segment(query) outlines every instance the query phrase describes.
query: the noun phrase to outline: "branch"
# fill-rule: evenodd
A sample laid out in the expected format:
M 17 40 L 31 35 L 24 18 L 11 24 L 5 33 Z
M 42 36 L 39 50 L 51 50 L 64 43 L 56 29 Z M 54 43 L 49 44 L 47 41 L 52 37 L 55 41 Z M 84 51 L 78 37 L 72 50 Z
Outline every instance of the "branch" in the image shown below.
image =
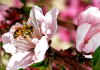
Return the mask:
M 58 25 L 63 26 L 67 28 L 72 30 L 76 30 L 78 26 L 73 24 L 74 23 L 63 21 L 62 21 L 58 19 L 57 22 Z
M 87 70 L 80 64 L 78 64 L 80 63 L 76 61 L 75 58 L 69 55 L 66 55 L 62 52 L 60 52 L 56 50 L 55 49 L 50 47 L 46 54 L 46 55 L 50 54 L 51 49 L 53 49 L 54 53 L 54 58 L 53 62 L 57 64 L 59 64 L 69 69 L 70 70 Z

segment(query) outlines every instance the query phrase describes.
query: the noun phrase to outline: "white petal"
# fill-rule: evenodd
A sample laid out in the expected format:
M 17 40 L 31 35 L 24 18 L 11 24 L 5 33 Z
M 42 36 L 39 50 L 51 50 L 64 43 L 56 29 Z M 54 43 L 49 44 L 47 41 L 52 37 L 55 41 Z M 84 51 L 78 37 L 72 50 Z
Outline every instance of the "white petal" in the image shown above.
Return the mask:
M 4 44 L 3 47 L 7 53 L 12 53 L 10 54 L 14 55 L 16 51 L 16 47 L 15 49 L 14 45 L 7 43 L 9 44 Z
M 42 14 L 43 14 L 42 9 L 40 7 L 36 6 L 34 6 L 36 10 L 37 10 Z
M 34 38 L 30 41 L 32 42 L 36 45 L 39 41 L 39 39 L 35 38 Z
M 91 54 L 89 55 L 82 55 L 86 57 L 84 58 L 93 58 Z
M 34 62 L 33 61 L 32 59 L 31 61 L 33 54 L 28 53 L 30 52 L 21 53 L 23 52 L 18 52 L 17 54 L 13 55 L 10 59 L 8 64 L 6 70 L 18 70 L 20 68 L 25 68 Z
M 10 32 L 6 32 L 8 33 L 4 33 L 2 36 L 2 40 L 3 44 L 11 43 L 11 38 L 12 34 L 11 36 Z
M 98 33 L 94 35 L 88 42 L 83 49 L 83 51 L 88 53 L 92 52 L 96 52 L 95 51 L 100 45 L 100 33 Z
M 46 27 L 47 31 L 49 28 L 51 32 L 52 33 L 47 35 L 49 39 L 50 40 L 54 35 L 57 29 L 57 16 L 59 12 L 56 8 L 57 7 L 53 7 L 51 11 L 50 9 L 49 13 L 48 11 L 45 16 L 46 20 L 45 19 L 46 23 Z
M 34 51 L 35 51 L 36 58 L 38 58 L 37 61 L 42 61 L 44 58 L 44 56 L 46 52 L 49 47 L 48 42 L 45 36 L 43 36 L 40 40 L 38 44 L 37 42 L 37 44 Z M 40 59 L 40 57 L 41 57 L 41 58 Z
M 84 45 L 84 41 L 85 37 L 89 30 L 91 26 L 91 24 L 85 23 L 81 25 L 80 25 L 77 30 L 76 39 L 76 46 L 77 50 L 81 52 L 83 47 L 85 47 L 81 45 Z

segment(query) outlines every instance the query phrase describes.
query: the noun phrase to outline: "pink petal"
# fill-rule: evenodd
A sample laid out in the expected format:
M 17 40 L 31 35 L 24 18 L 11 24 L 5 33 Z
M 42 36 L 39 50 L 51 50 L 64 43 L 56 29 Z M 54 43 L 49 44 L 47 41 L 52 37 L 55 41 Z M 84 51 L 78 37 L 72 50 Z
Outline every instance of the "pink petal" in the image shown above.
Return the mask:
M 77 50 L 81 52 L 82 50 L 83 47 L 84 49 L 84 41 L 85 37 L 89 30 L 91 26 L 91 25 L 87 23 L 83 23 L 85 24 L 80 25 L 77 30 L 76 41 L 76 46 Z
M 56 19 L 59 12 L 56 8 L 57 7 L 53 7 L 51 11 L 50 9 L 49 13 L 48 11 L 45 16 L 46 20 L 45 19 L 46 23 L 46 29 L 51 29 L 49 30 L 53 33 L 47 35 L 49 39 L 50 40 L 54 35 L 57 29 L 57 19 Z
M 40 8 L 37 6 L 33 6 L 33 7 L 30 12 L 30 16 L 27 23 L 33 26 L 33 27 L 38 26 L 38 23 L 37 18 L 39 21 L 40 18 L 44 19 L 44 16 L 43 16 L 41 8 Z M 32 18 L 33 20 L 33 21 L 29 19 Z
M 2 11 L 2 12 L 7 10 L 11 7 L 5 4 L 1 4 L 0 7 L 0 11 Z
M 39 40 L 39 44 L 38 42 L 37 44 L 34 51 L 35 51 L 35 53 L 37 60 L 35 60 L 35 62 L 39 62 L 43 60 L 46 52 L 49 47 L 48 42 L 45 36 L 44 36 Z
M 7 43 L 9 44 L 4 44 L 3 47 L 7 53 L 11 53 L 13 56 L 16 52 L 16 47 L 15 49 L 14 45 Z
M 2 40 L 3 44 L 6 44 L 11 43 L 11 39 L 10 41 L 11 37 L 11 35 L 8 31 L 6 34 L 5 32 L 2 36 Z
M 39 41 L 39 39 L 35 38 L 34 38 L 30 41 L 32 42 L 36 45 Z
M 98 25 L 91 26 L 91 27 L 88 32 L 85 38 L 85 42 L 87 40 L 97 33 L 100 32 L 99 28 L 100 30 L 100 24 L 96 24 Z
M 39 29 L 40 25 L 39 24 L 41 21 L 42 18 L 44 21 L 44 17 L 42 13 L 40 8 L 37 6 L 33 6 L 33 7 L 30 12 L 30 16 L 27 22 L 29 25 L 33 26 L 33 27 L 36 32 L 34 32 L 39 34 L 35 34 L 40 38 L 41 37 L 41 33 Z M 40 21 L 40 22 L 39 23 L 39 21 Z
M 33 61 L 32 59 L 31 61 L 33 54 L 29 52 L 21 53 L 23 52 L 19 52 L 17 53 L 11 57 L 8 64 L 6 69 L 9 70 L 18 70 L 20 68 L 25 68 L 34 62 Z
M 87 44 L 85 44 L 85 48 L 84 46 L 83 51 L 87 53 L 94 52 L 95 52 L 95 51 L 100 45 L 100 33 L 95 34 L 92 38 L 91 38 Z
M 41 8 L 37 6 L 33 6 L 35 9 L 37 14 L 37 11 L 41 13 L 42 15 L 43 13 Z
M 79 24 L 77 25 L 80 25 L 84 23 L 88 23 L 94 25 L 100 23 L 100 15 L 99 17 L 100 13 L 100 12 L 98 8 L 94 7 L 91 7 L 89 8 L 85 11 L 81 13 L 80 14 L 78 17 L 79 22 L 78 20 Z
M 13 33 L 16 29 L 14 28 L 16 27 L 20 27 L 24 26 L 20 23 L 16 22 L 16 24 L 11 27 L 9 32 Z
M 2 41 L 2 37 L 0 37 L 0 43 Z

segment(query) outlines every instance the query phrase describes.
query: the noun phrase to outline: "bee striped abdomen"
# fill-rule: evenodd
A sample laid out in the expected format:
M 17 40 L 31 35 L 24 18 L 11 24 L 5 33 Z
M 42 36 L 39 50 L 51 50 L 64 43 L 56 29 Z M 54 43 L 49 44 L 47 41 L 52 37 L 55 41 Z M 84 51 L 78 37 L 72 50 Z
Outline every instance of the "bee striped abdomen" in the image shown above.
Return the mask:
M 21 29 L 18 29 L 14 32 L 13 37 L 15 40 L 21 33 Z

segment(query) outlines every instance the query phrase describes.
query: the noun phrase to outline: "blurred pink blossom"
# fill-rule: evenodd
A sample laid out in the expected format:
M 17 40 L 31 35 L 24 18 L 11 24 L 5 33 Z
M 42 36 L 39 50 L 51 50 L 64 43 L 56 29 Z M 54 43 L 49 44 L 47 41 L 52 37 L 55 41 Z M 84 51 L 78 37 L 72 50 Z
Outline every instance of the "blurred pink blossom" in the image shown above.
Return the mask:
M 76 31 L 70 31 L 64 27 L 59 26 L 58 29 L 58 35 L 61 40 L 61 41 L 66 42 L 70 42 L 72 39 L 75 43 L 76 39 Z
M 78 26 L 76 38 L 76 47 L 78 51 L 82 52 L 83 51 L 87 53 L 94 52 L 95 52 L 95 51 L 100 45 L 100 12 L 98 8 L 94 7 L 88 7 L 85 11 L 79 14 L 78 19 Z
M 62 27 L 59 26 L 58 29 L 58 35 L 61 40 L 61 41 L 65 42 L 69 42 L 70 40 L 69 34 L 70 34 L 66 28 Z
M 6 25 L 4 21 L 4 19 L 5 21 L 4 16 L 7 16 L 6 9 L 7 11 L 10 7 L 7 5 L 2 4 L 4 5 L 2 5 L 1 3 L 0 8 L 0 26 L 1 28 L 5 28 L 5 24 Z
M 13 0 L 13 6 L 16 8 L 21 8 L 23 5 L 20 0 Z
M 2 35 L 3 48 L 4 48 L 7 53 L 11 53 L 12 55 L 12 57 L 10 59 L 6 69 L 9 70 L 16 70 L 20 68 L 25 68 L 30 65 L 34 63 L 42 61 L 44 59 L 46 51 L 49 47 L 48 42 L 53 36 L 55 34 L 57 27 L 57 23 L 56 19 L 59 12 L 55 7 L 51 8 L 53 9 L 51 10 L 48 12 L 47 12 L 45 16 L 44 16 L 41 8 L 37 6 L 33 6 L 33 7 L 30 12 L 30 16 L 27 22 L 27 24 L 30 24 L 28 25 L 33 26 L 34 30 L 33 34 L 32 32 L 32 37 L 27 36 L 27 38 L 26 39 L 21 36 L 21 35 L 16 39 L 13 38 L 13 34 L 15 31 L 17 26 L 18 27 L 22 27 L 24 26 L 19 23 L 17 23 L 11 27 L 10 31 Z
M 2 37 L 0 37 L 0 43 L 2 41 Z
M 72 22 L 77 25 L 77 16 L 81 11 L 85 10 L 86 6 L 81 4 L 81 1 L 79 0 L 68 0 L 66 6 L 67 7 L 58 14 L 63 18 L 63 20 L 67 21 Z
M 99 8 L 100 10 L 100 0 L 92 0 L 92 5 Z
M 10 24 L 17 21 L 18 20 L 20 20 L 20 14 L 14 9 L 7 5 L 1 4 L 0 5 L 0 27 L 5 29 L 7 24 Z

